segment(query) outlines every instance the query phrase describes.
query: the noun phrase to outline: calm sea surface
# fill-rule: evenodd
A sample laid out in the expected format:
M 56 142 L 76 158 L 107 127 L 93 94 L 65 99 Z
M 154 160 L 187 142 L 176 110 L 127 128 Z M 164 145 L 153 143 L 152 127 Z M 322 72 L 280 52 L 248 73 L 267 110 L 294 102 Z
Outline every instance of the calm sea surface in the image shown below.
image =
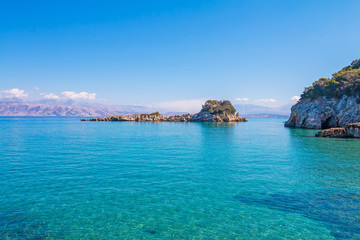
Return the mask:
M 225 124 L 209 123 L 141 123 L 119 122 L 80 122 L 78 118 L 0 117 L 0 239 L 360 239 L 360 140 L 342 139 L 324 139 L 312 137 L 316 131 L 284 128 L 282 122 L 286 119 L 249 119 L 248 123 Z

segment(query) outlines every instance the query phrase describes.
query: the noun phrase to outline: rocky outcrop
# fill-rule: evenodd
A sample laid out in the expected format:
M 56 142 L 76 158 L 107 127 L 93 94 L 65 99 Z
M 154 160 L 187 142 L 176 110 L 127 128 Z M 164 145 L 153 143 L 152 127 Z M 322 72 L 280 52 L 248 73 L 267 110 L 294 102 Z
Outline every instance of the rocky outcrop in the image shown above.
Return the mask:
M 168 121 L 168 118 L 162 115 L 158 114 L 134 114 L 130 115 L 122 115 L 112 116 L 100 118 L 85 119 L 81 119 L 81 121 L 123 121 L 142 122 L 163 122 Z
M 158 112 L 150 114 L 143 114 L 121 115 L 99 118 L 85 119 L 81 119 L 81 121 L 123 121 L 146 122 L 247 122 L 247 119 L 240 117 L 238 113 L 235 116 L 235 109 L 230 101 L 226 101 L 208 100 L 203 106 L 200 112 L 196 114 L 191 114 L 189 113 L 180 115 L 176 115 L 167 117 L 160 114 Z
M 202 107 L 201 111 L 193 116 L 193 117 L 189 120 L 194 122 L 198 121 L 203 122 L 247 122 L 247 119 L 245 118 L 240 117 L 238 112 L 235 116 L 236 109 L 233 106 L 230 101 L 226 101 L 208 100 Z
M 291 114 L 289 120 L 285 124 L 286 127 L 304 128 L 313 129 L 323 129 L 337 127 L 345 127 L 346 124 L 357 122 L 360 122 L 360 107 L 358 103 L 358 97 L 353 97 L 343 96 L 341 99 L 333 98 L 319 97 L 317 100 L 305 99 L 300 100 L 297 104 L 293 106 L 291 110 Z
M 331 78 L 321 78 L 313 83 L 312 86 L 307 87 L 303 93 L 299 102 L 292 107 L 290 119 L 285 124 L 286 127 L 291 127 L 315 129 L 324 129 L 338 127 L 345 127 L 348 123 L 360 122 L 360 59 L 354 61 L 348 66 L 333 74 Z
M 314 136 L 319 137 L 340 138 L 360 138 L 360 123 L 350 123 L 352 124 L 348 124 L 343 128 L 332 128 L 323 130 L 315 134 L 317 135 Z

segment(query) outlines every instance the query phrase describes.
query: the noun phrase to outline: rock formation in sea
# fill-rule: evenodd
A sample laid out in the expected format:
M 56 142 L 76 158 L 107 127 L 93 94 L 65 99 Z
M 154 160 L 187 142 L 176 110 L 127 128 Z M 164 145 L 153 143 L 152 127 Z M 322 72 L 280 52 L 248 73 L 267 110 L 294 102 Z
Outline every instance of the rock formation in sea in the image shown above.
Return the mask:
M 313 129 L 322 129 L 344 127 L 350 123 L 360 122 L 360 59 L 354 61 L 348 66 L 334 74 L 332 78 L 322 78 L 317 81 L 310 87 L 306 88 L 299 101 L 292 108 L 290 118 L 285 124 L 286 127 L 304 128 Z
M 235 116 L 236 110 L 231 103 L 231 102 L 226 100 L 222 101 L 212 100 L 208 100 L 202 107 L 201 111 L 196 114 L 191 114 L 189 113 L 180 115 L 176 115 L 167 117 L 162 115 L 157 112 L 150 114 L 142 114 L 122 115 L 112 116 L 100 118 L 82 119 L 80 121 L 125 121 L 148 122 L 247 122 L 247 118 L 240 117 L 238 113 Z
M 121 115 L 111 116 L 99 118 L 83 119 L 80 120 L 82 121 L 127 121 L 146 122 L 162 122 L 167 121 L 168 118 L 167 117 L 162 115 L 157 112 L 149 114 L 141 114 Z
M 236 110 L 233 106 L 230 101 L 226 101 L 208 100 L 202 107 L 201 111 L 193 116 L 190 120 L 191 121 L 195 121 L 216 122 L 241 122 L 245 120 L 245 119 L 240 117 L 239 114 L 235 115 Z
M 343 128 L 331 128 L 323 130 L 315 134 L 317 135 L 314 136 L 319 137 L 340 138 L 360 138 L 360 123 L 350 123 L 352 124 L 348 124 Z

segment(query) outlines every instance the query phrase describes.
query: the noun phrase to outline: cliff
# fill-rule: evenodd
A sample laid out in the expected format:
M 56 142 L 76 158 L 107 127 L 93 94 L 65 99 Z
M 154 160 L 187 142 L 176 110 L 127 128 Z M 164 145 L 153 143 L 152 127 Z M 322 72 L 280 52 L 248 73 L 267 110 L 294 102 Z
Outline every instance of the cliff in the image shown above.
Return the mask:
M 202 107 L 201 111 L 196 114 L 191 114 L 189 113 L 180 115 L 176 115 L 167 117 L 160 114 L 158 112 L 150 114 L 143 114 L 121 115 L 99 118 L 85 119 L 81 119 L 81 121 L 125 121 L 148 122 L 247 122 L 247 119 L 239 116 L 239 114 L 235 114 L 236 110 L 233 106 L 230 101 L 226 101 L 208 100 Z
M 291 114 L 289 119 L 285 124 L 286 127 L 290 127 L 316 129 L 323 129 L 341 127 L 345 127 L 348 123 L 360 122 L 360 60 L 356 60 L 349 65 L 333 75 L 331 79 L 322 78 L 312 84 L 313 86 L 306 88 L 298 103 L 293 106 L 291 110 Z
M 352 97 L 344 96 L 341 98 L 332 98 L 320 97 L 314 100 L 308 99 L 301 99 L 297 104 L 293 106 L 291 110 L 291 114 L 289 120 L 285 124 L 286 127 L 306 128 L 313 129 L 323 129 L 337 127 L 343 127 L 347 124 L 356 122 L 360 122 L 360 107 L 357 101 L 357 97 Z

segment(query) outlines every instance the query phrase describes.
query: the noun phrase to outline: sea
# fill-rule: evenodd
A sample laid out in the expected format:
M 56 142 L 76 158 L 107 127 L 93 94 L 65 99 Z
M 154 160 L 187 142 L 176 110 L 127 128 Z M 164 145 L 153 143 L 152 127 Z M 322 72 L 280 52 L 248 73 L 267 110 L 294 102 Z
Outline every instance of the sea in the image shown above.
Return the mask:
M 360 239 L 360 139 L 334 139 L 314 137 L 316 130 L 284 128 L 283 123 L 286 119 L 252 118 L 243 123 L 177 123 L 169 122 L 157 123 L 123 122 L 82 122 L 77 117 L 0 117 L 0 239 Z

